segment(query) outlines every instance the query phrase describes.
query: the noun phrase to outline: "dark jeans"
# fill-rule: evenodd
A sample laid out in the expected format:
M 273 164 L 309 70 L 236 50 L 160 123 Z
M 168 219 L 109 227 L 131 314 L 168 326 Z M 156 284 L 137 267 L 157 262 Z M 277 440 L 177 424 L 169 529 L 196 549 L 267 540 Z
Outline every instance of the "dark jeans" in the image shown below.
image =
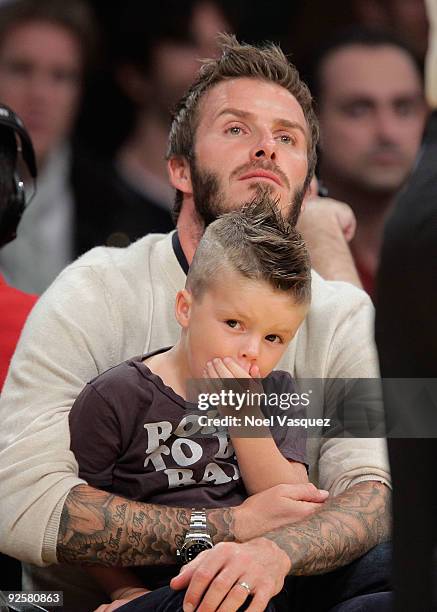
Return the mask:
M 382 592 L 380 593 L 376 593 L 355 597 L 332 608 L 329 612 L 392 612 L 393 608 L 393 592 Z
M 367 554 L 348 565 L 326 574 L 316 576 L 300 577 L 291 576 L 287 578 L 283 591 L 273 599 L 267 610 L 273 612 L 383 612 L 390 610 L 390 584 L 391 562 L 391 544 L 382 544 L 370 550 Z M 182 610 L 184 592 L 175 592 L 168 587 L 164 587 L 139 598 L 119 608 L 119 612 L 177 612 Z

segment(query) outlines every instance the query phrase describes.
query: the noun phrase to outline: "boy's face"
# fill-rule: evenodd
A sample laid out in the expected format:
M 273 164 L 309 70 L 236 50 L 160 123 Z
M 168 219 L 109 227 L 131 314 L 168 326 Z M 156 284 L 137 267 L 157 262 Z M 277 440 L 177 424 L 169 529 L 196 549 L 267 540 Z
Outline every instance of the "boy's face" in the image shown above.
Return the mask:
M 195 299 L 188 290 L 178 292 L 176 303 L 176 316 L 184 331 L 182 342 L 186 351 L 190 373 L 193 378 L 201 378 L 207 363 L 215 358 L 231 357 L 251 376 L 253 366 L 258 366 L 261 378 L 267 376 L 276 366 L 306 315 L 309 304 L 296 304 L 292 296 L 285 292 L 273 289 L 267 282 L 251 280 L 234 271 L 227 269 L 220 274 L 220 280 L 214 282 L 204 293 L 201 299 Z

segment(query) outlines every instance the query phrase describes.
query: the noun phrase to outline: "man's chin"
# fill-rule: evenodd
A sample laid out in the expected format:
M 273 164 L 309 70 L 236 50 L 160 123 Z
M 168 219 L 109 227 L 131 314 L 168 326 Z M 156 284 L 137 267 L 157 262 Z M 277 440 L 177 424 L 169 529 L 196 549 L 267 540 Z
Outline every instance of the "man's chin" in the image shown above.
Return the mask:
M 372 176 L 368 181 L 362 181 L 363 187 L 371 193 L 379 194 L 388 194 L 386 195 L 394 194 L 400 189 L 407 179 L 409 173 L 401 172 L 389 174 L 379 177 Z
M 273 183 L 259 182 L 249 182 L 243 190 L 239 190 L 234 197 L 231 196 L 227 199 L 232 202 L 239 202 L 239 207 L 252 201 L 258 198 L 262 199 L 265 195 L 269 196 L 272 200 L 280 202 L 282 194 L 278 186 L 274 185 Z M 237 209 L 235 203 L 232 208 Z

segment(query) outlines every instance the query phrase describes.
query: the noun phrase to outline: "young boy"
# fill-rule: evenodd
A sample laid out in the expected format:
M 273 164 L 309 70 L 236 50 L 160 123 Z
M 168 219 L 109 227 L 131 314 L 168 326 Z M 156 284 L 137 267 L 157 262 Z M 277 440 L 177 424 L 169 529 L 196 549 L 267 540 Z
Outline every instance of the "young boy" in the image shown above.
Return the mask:
M 107 371 L 89 383 L 78 397 L 70 413 L 71 447 L 79 464 L 79 475 L 91 485 L 133 499 L 151 503 L 202 509 L 240 505 L 247 496 L 281 483 L 302 483 L 308 481 L 305 463 L 305 439 L 291 428 L 274 428 L 265 437 L 241 438 L 221 428 L 202 427 L 188 400 L 188 381 L 195 379 L 263 379 L 279 393 L 293 393 L 292 378 L 285 372 L 272 372 L 304 319 L 310 304 L 311 278 L 309 258 L 300 235 L 283 220 L 274 203 L 265 195 L 240 210 L 224 214 L 207 228 L 191 264 L 184 289 L 176 294 L 175 316 L 182 329 L 181 336 L 175 346 L 129 360 Z M 144 586 L 155 588 L 167 583 L 179 571 L 176 565 L 169 568 L 143 567 L 133 571 L 122 568 L 88 568 L 113 599 L 127 600 L 148 592 Z

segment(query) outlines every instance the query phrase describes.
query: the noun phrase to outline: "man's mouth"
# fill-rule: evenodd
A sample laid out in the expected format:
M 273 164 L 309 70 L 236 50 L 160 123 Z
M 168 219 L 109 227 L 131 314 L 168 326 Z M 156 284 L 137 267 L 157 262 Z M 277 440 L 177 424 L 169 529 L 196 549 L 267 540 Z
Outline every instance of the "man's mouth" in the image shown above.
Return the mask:
M 242 175 L 239 179 L 240 181 L 250 179 L 267 179 L 273 182 L 282 188 L 282 183 L 279 177 L 274 173 L 266 170 L 260 169 L 256 169 L 248 172 Z

